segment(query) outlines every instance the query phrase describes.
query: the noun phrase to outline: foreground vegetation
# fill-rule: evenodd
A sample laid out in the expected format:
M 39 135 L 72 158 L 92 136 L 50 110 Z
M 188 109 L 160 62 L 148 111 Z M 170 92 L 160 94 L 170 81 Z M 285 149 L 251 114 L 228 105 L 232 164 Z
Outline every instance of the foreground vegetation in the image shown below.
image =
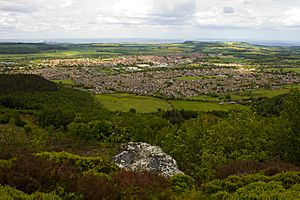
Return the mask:
M 243 109 L 205 110 L 177 110 L 164 100 L 132 96 L 126 94 L 108 95 L 108 98 L 124 98 L 126 103 L 131 104 L 133 100 L 138 102 L 134 108 L 124 104 L 123 112 L 111 112 L 101 97 L 58 84 L 53 87 L 53 83 L 37 76 L 29 75 L 5 75 L 5 79 L 12 84 L 1 83 L 0 88 L 0 199 L 175 199 L 298 199 L 300 192 L 300 174 L 299 170 L 300 138 L 300 92 L 296 88 L 284 94 L 256 102 Z M 123 171 L 111 162 L 111 157 L 117 152 L 120 145 L 129 141 L 144 142 L 159 146 L 176 160 L 180 169 L 187 175 L 180 175 L 167 179 L 154 174 Z M 43 89 L 29 87 L 37 82 Z M 165 107 L 156 107 L 158 103 Z M 25 84 L 14 84 L 19 81 Z

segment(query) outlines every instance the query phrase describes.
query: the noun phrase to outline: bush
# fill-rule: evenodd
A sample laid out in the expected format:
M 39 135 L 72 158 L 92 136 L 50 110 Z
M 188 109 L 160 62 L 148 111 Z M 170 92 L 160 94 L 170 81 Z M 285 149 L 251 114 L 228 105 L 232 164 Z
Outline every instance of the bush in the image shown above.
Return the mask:
M 260 182 L 251 183 L 248 185 L 237 190 L 231 197 L 231 199 L 248 199 L 258 200 L 273 199 L 282 199 L 283 194 L 285 190 L 281 184 L 280 182 L 271 182 L 267 183 L 259 181 Z M 293 199 L 291 198 L 283 198 L 286 199 Z
M 205 194 L 215 195 L 220 192 L 227 192 L 231 194 L 238 195 L 239 198 L 235 199 L 251 199 L 251 193 L 256 194 L 257 199 L 259 197 L 263 199 L 264 193 L 258 195 L 258 191 L 265 191 L 270 190 L 270 192 L 275 191 L 279 191 L 293 188 L 295 185 L 300 184 L 300 172 L 287 172 L 281 173 L 270 177 L 262 174 L 254 174 L 243 176 L 230 176 L 223 180 L 216 180 L 203 184 L 201 188 Z M 245 193 L 246 197 L 242 196 L 243 193 Z M 268 200 L 272 196 L 268 196 Z M 276 192 L 276 195 L 281 194 Z
M 183 174 L 179 174 L 169 178 L 169 180 L 168 181 L 171 188 L 173 190 L 176 192 L 182 193 L 185 192 L 196 189 L 195 188 L 195 180 L 191 177 L 187 175 Z
M 32 200 L 36 199 L 41 200 L 63 200 L 59 196 L 54 193 L 43 193 L 37 192 L 30 195 L 27 194 L 21 191 L 16 189 L 9 186 L 1 186 L 0 184 L 0 199 L 11 200 L 19 199 L 28 200 Z
M 110 174 L 112 175 L 118 171 L 118 167 L 113 163 L 110 161 L 100 157 L 89 157 L 81 156 L 73 154 L 66 152 L 42 152 L 44 153 L 39 153 L 35 155 L 37 156 L 51 160 L 52 160 L 59 164 L 68 164 L 74 167 L 80 171 L 83 172 L 99 173 Z
M 75 116 L 75 114 L 73 110 L 59 109 L 61 108 L 53 107 L 49 107 L 44 109 L 39 113 L 38 118 L 39 122 L 42 127 L 46 127 L 51 125 L 55 127 L 56 128 L 62 128 L 60 127 L 66 128 L 68 124 L 72 122 L 74 120 Z

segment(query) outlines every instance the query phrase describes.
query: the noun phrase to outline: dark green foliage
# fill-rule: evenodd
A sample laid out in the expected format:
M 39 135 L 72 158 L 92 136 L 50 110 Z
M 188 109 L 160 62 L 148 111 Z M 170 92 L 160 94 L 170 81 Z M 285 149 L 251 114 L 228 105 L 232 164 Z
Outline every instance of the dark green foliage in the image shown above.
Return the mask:
M 70 153 L 64 152 L 45 152 L 43 153 L 39 153 L 35 155 L 37 156 L 51 160 L 52 160 L 59 164 L 68 164 L 74 167 L 80 171 L 83 172 L 92 172 L 96 173 L 113 174 L 117 172 L 117 166 L 110 161 L 107 160 L 100 157 L 87 157 L 76 155 Z
M 165 118 L 169 120 L 171 124 L 179 124 L 185 121 L 186 120 L 193 118 L 196 118 L 198 114 L 197 112 L 191 111 L 179 110 L 181 111 L 175 110 L 171 110 L 173 111 L 167 111 L 163 114 L 163 118 Z
M 24 127 L 26 124 L 27 123 L 23 121 L 20 116 L 17 112 L 14 112 L 11 117 L 9 123 L 13 125 L 15 125 L 19 127 Z
M 9 186 L 1 186 L 0 184 L 0 199 L 11 200 L 17 199 L 28 200 L 34 199 L 45 200 L 54 200 L 52 199 L 59 200 L 63 200 L 59 196 L 54 193 L 44 193 L 36 192 L 30 195 L 27 194 L 21 191 L 16 189 Z
M 39 115 L 38 116 L 38 120 L 40 124 L 42 127 L 46 127 L 51 125 L 55 127 L 55 128 L 59 128 L 61 127 L 66 128 L 66 126 L 74 120 L 75 116 L 75 114 L 73 110 L 59 109 L 61 108 L 53 107 L 47 107 L 40 111 Z
M 23 132 L 21 128 L 12 126 L 10 125 L 0 125 L 0 159 L 9 159 L 15 157 L 15 154 L 19 152 L 25 151 L 29 148 L 30 144 L 30 138 Z
M 195 189 L 195 180 L 191 177 L 187 175 L 183 174 L 179 174 L 170 178 L 168 181 L 171 188 L 173 190 L 176 192 L 181 193 L 190 191 Z
M 259 181 L 259 182 L 250 183 L 250 184 L 237 190 L 231 197 L 230 195 L 230 199 L 254 199 L 258 200 L 271 199 L 287 199 L 291 200 L 300 198 L 300 193 L 299 186 L 294 185 L 296 186 L 294 187 L 289 189 L 285 189 L 280 182 L 276 182 L 274 181 L 266 183 L 264 182 Z
M 258 113 L 264 116 L 268 116 L 273 115 L 279 116 L 280 114 L 283 109 L 283 103 L 287 96 L 286 94 L 282 94 L 284 95 L 279 95 L 271 98 L 269 99 L 264 99 L 255 104 L 254 107 Z
M 24 93 L 28 92 L 30 93 L 39 92 L 52 91 L 56 91 L 58 90 L 57 86 L 53 82 L 46 80 L 46 79 L 36 75 L 28 74 L 13 74 L 15 75 L 0 74 L 0 95 L 4 95 L 18 93 Z
M 11 112 L 13 113 L 0 113 L 0 124 L 6 124 L 10 123 L 8 124 L 14 125 L 20 127 L 24 127 L 26 124 L 26 122 L 21 119 L 20 114 L 16 112 Z
M 137 112 L 136 109 L 132 108 L 129 110 L 129 113 L 136 113 Z
M 40 110 L 44 107 L 55 107 L 66 108 L 71 109 L 75 111 L 81 110 L 82 111 L 88 109 L 92 112 L 85 112 L 86 115 L 93 114 L 92 110 L 93 106 L 97 106 L 100 111 L 100 106 L 95 104 L 92 96 L 88 93 L 67 88 L 62 88 L 58 91 L 49 92 L 33 93 L 35 94 L 29 93 L 18 93 L 10 95 L 4 95 L 0 96 L 0 104 L 8 108 L 22 109 L 31 110 L 33 109 Z
M 299 164 L 300 162 L 300 133 L 300 92 L 297 90 L 293 90 L 287 97 L 284 101 L 283 111 L 282 111 L 280 116 L 276 122 L 278 127 L 276 132 L 273 133 L 274 139 L 276 141 L 278 153 L 281 157 L 281 158 L 287 162 L 290 162 L 295 164 Z
M 78 121 L 79 122 L 72 122 L 68 127 L 68 131 L 72 134 L 81 137 L 81 138 L 90 140 L 92 139 L 99 140 L 103 140 L 105 139 L 112 142 L 128 142 L 132 138 L 133 132 L 133 128 L 131 127 L 121 127 L 117 125 L 112 123 L 111 121 L 105 120 L 100 121 L 98 120 L 94 120 L 96 121 L 91 121 L 87 123 Z
M 240 112 L 232 111 L 230 112 L 228 117 L 218 121 L 213 121 L 210 123 L 205 123 L 202 121 L 209 121 L 209 118 L 199 118 L 182 124 L 179 130 L 177 127 L 162 130 L 160 136 L 157 140 L 157 144 L 161 146 L 167 152 L 173 156 L 178 162 L 180 169 L 197 179 L 203 180 L 212 178 L 215 173 L 215 169 L 227 163 L 231 160 L 244 159 L 267 160 L 277 156 L 275 148 L 277 148 L 276 142 L 272 137 L 277 128 L 272 120 L 261 117 L 249 110 L 239 111 Z
M 202 191 L 207 194 L 216 194 L 220 192 L 237 193 L 236 195 L 240 195 L 244 194 L 240 191 L 246 190 L 244 189 L 251 187 L 252 189 L 256 189 L 258 190 L 256 194 L 257 195 L 262 195 L 263 191 L 259 191 L 259 186 L 257 187 L 253 185 L 263 183 L 263 185 L 270 184 L 274 182 L 278 183 L 282 189 L 289 189 L 293 187 L 295 185 L 300 183 L 300 172 L 287 172 L 285 173 L 281 173 L 271 177 L 260 174 L 255 174 L 244 176 L 230 176 L 227 178 L 223 180 L 215 180 L 211 182 L 206 183 L 202 185 Z
M 0 113 L 0 124 L 8 124 L 10 119 L 10 115 L 6 113 Z
M 36 43 L 0 43 L 0 54 L 26 54 L 39 53 L 43 51 L 54 50 L 66 50 L 67 48 L 61 45 L 52 44 Z

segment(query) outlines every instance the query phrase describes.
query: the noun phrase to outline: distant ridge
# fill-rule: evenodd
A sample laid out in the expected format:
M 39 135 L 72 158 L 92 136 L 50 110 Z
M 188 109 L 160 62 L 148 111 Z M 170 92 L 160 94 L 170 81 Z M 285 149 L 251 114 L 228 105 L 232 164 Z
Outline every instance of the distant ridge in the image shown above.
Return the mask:
M 90 43 L 150 43 L 156 43 L 160 44 L 192 42 L 244 42 L 255 45 L 272 46 L 300 46 L 300 41 L 287 41 L 289 40 L 284 41 L 260 40 L 226 39 L 175 39 L 153 38 L 73 38 L 61 39 L 56 39 L 0 39 L 0 43 L 44 43 L 48 44 L 63 43 L 78 44 L 83 43 L 81 44 Z

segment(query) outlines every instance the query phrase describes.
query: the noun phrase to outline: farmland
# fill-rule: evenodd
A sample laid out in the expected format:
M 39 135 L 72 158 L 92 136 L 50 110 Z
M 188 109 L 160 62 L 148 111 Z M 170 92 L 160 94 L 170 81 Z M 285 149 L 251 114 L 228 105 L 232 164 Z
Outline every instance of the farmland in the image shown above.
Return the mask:
M 164 100 L 151 97 L 138 96 L 136 95 L 121 93 L 115 93 L 117 94 L 112 94 L 96 95 L 96 99 L 106 108 L 109 110 L 114 111 L 118 111 L 127 112 L 131 109 L 135 109 L 138 112 L 157 112 L 158 109 L 164 110 L 164 111 L 172 109 L 171 105 L 166 101 Z
M 213 111 L 214 110 L 227 111 L 231 109 L 239 109 L 244 107 L 239 105 L 226 104 L 222 105 L 218 103 L 210 102 L 192 101 L 172 100 L 160 99 L 151 97 L 139 96 L 131 94 L 119 93 L 115 93 L 117 94 L 112 94 L 96 95 L 96 99 L 107 109 L 112 111 L 116 111 L 127 112 L 131 109 L 135 109 L 138 112 L 142 113 L 153 112 L 157 112 L 159 109 L 164 111 L 173 109 L 180 110 L 203 112 Z

